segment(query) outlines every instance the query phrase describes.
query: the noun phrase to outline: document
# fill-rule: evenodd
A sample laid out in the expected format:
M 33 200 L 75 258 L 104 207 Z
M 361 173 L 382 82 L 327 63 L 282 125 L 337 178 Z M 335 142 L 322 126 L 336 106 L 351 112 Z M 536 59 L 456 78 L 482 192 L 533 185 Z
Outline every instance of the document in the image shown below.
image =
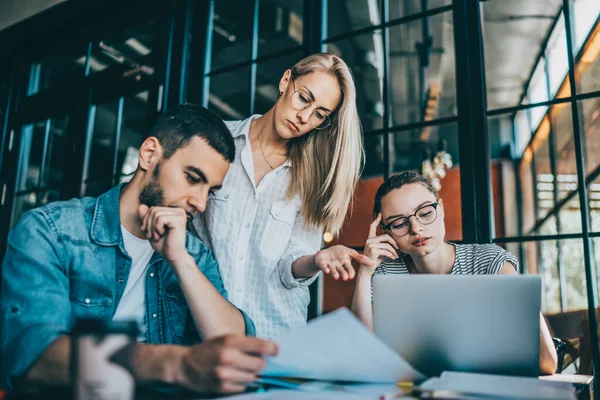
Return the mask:
M 279 356 L 267 359 L 267 368 L 262 372 L 265 377 L 288 377 L 332 381 L 383 383 L 394 383 L 400 381 L 422 381 L 424 377 L 394 351 L 384 344 L 370 331 L 345 307 L 308 322 L 307 326 L 289 331 L 273 339 L 280 347 Z
M 571 384 L 563 382 L 551 382 L 529 377 L 520 377 L 458 372 L 443 372 L 439 378 L 431 378 L 420 386 L 420 390 L 437 391 L 449 391 L 458 395 L 473 396 L 481 396 L 487 398 L 509 399 L 564 400 L 576 400 L 575 389 Z

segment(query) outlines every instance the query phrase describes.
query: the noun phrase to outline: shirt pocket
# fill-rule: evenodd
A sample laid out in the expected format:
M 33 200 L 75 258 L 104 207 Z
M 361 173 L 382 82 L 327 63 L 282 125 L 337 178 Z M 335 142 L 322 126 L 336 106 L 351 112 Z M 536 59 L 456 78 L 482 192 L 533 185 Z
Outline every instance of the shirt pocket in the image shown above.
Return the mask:
M 285 202 L 274 202 L 268 215 L 263 237 L 260 244 L 260 250 L 263 256 L 274 259 L 278 259 L 282 255 L 288 244 L 291 238 L 292 231 L 297 214 L 297 208 L 292 204 Z
M 205 212 L 205 216 L 207 225 L 207 229 L 212 240 L 222 240 L 226 234 L 231 222 L 232 209 L 232 193 L 228 190 L 223 188 L 210 197 Z
M 188 307 L 187 302 L 179 284 L 177 283 L 171 283 L 164 288 L 165 301 L 168 324 L 172 335 L 175 339 L 175 343 L 173 344 L 181 343 L 184 335 L 186 322 L 188 311 Z
M 101 318 L 107 316 L 113 303 L 113 294 L 109 289 L 98 284 L 92 281 L 80 280 L 76 279 L 71 281 L 70 292 L 70 300 L 72 307 L 72 311 L 73 318 L 84 317 L 96 317 Z

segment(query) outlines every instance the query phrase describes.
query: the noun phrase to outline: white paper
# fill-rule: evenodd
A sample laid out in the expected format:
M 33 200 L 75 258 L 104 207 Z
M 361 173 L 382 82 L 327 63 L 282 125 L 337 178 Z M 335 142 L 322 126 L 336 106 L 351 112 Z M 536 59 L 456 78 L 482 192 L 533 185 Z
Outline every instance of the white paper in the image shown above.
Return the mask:
M 400 400 L 404 399 L 411 400 L 415 397 L 396 397 L 395 394 L 400 393 L 394 384 L 356 384 L 349 386 L 344 385 L 342 390 L 338 391 L 333 391 L 325 390 L 318 392 L 312 392 L 294 391 L 278 389 L 272 389 L 267 392 L 261 393 L 250 393 L 224 397 L 219 399 L 228 400 L 328 400 L 380 400 L 384 394 L 395 400 Z
M 377 338 L 346 308 L 342 308 L 309 322 L 307 326 L 291 330 L 273 339 L 281 347 L 278 357 L 267 359 L 267 366 L 262 376 L 276 376 L 338 381 L 381 383 L 394 383 L 398 381 L 413 381 L 425 378 L 396 353 Z
M 494 375 L 470 373 L 449 372 L 445 372 L 438 378 L 432 378 L 423 383 L 420 387 L 427 390 L 447 390 L 467 394 L 473 394 L 506 398 L 527 399 L 563 400 L 576 399 L 575 391 L 572 385 L 568 383 L 543 381 L 537 378 L 519 377 Z
M 315 393 L 298 391 L 278 390 L 269 390 L 268 392 L 262 393 L 252 393 L 223 397 L 222 400 L 293 400 L 378 400 L 380 396 L 369 395 L 330 391 L 324 391 Z

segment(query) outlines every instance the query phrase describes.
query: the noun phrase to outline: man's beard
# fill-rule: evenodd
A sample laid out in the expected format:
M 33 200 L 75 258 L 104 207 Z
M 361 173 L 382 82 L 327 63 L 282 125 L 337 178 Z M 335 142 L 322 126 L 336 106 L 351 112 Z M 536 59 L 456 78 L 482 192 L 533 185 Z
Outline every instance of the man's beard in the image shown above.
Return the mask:
M 164 206 L 164 192 L 162 187 L 159 182 L 160 168 L 160 162 L 156 167 L 153 172 L 153 180 L 145 186 L 140 194 L 139 199 L 140 204 L 143 204 L 149 207 Z

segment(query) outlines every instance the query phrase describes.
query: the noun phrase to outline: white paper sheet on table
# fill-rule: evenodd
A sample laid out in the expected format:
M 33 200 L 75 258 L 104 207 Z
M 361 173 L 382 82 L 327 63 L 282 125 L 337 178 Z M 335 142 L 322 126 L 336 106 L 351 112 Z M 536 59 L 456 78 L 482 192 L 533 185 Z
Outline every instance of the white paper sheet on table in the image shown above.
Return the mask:
M 472 373 L 447 372 L 443 372 L 439 378 L 431 378 L 421 385 L 421 389 L 434 390 L 449 390 L 454 392 L 484 396 L 488 398 L 492 397 L 497 398 L 517 399 L 522 400 L 526 399 L 537 400 L 545 399 L 548 400 L 576 400 L 575 389 L 571 384 L 563 382 L 550 382 L 530 377 L 524 377 L 502 376 Z
M 313 393 L 282 390 L 269 390 L 268 392 L 237 395 L 229 397 L 222 398 L 222 400 L 283 400 L 281 399 L 290 400 L 377 400 L 377 397 L 345 393 L 333 392 L 323 392 Z
M 421 380 L 425 378 L 395 352 L 384 344 L 371 332 L 345 307 L 311 321 L 307 326 L 289 331 L 273 339 L 281 347 L 278 357 L 267 359 L 267 367 L 263 372 L 263 376 L 291 377 L 335 381 L 385 383 L 389 382 Z
M 220 398 L 223 400 L 319 400 L 379 400 L 383 394 L 394 394 L 399 392 L 394 384 L 359 384 L 346 387 L 345 385 L 343 391 L 330 391 L 326 390 L 318 392 L 308 392 L 273 389 L 263 393 L 249 393 Z M 402 400 L 402 397 L 394 397 L 394 400 Z M 409 400 L 415 398 L 409 397 L 405 397 Z

